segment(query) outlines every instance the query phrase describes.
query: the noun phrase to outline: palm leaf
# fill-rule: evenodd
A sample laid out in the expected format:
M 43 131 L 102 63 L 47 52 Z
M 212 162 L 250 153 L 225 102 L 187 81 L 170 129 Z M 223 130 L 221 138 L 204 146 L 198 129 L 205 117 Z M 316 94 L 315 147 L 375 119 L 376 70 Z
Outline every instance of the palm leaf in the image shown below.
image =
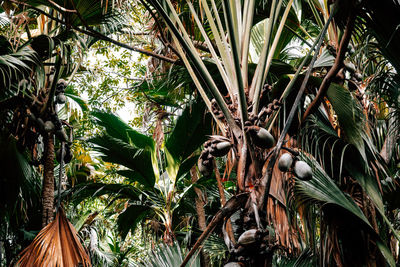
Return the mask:
M 390 251 L 377 234 L 361 210 L 350 196 L 344 194 L 329 176 L 324 171 L 317 161 L 306 156 L 302 154 L 302 160 L 306 161 L 309 165 L 313 167 L 313 179 L 309 181 L 296 180 L 295 191 L 298 198 L 297 199 L 298 203 L 308 205 L 312 203 L 318 203 L 324 205 L 331 204 L 345 209 L 363 222 L 369 231 L 370 231 L 382 254 L 391 266 L 395 265 L 393 257 Z
M 177 242 L 173 246 L 169 246 L 165 244 L 161 244 L 155 249 L 149 252 L 148 256 L 145 261 L 141 262 L 138 266 L 167 267 L 176 266 L 180 266 L 183 261 L 183 257 L 184 253 Z M 194 257 L 188 262 L 187 266 L 196 267 L 200 267 L 200 257 Z
M 67 219 L 62 209 L 60 209 L 56 216 L 55 220 L 42 229 L 31 244 L 21 252 L 21 257 L 16 266 L 22 267 L 26 266 L 29 267 L 52 266 L 68 267 L 77 266 L 80 264 L 85 267 L 91 266 L 90 259 L 80 242 L 76 231 L 72 225 Z

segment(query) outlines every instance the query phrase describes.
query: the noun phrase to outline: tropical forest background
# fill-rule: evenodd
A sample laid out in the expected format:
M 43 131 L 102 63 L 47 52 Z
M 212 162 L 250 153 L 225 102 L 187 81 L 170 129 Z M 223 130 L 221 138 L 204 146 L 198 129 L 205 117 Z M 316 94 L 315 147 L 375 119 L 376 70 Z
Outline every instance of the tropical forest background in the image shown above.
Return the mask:
M 0 266 L 365 266 L 399 266 L 400 213 L 400 2 L 396 0 L 50 0 L 3 0 L 0 9 Z

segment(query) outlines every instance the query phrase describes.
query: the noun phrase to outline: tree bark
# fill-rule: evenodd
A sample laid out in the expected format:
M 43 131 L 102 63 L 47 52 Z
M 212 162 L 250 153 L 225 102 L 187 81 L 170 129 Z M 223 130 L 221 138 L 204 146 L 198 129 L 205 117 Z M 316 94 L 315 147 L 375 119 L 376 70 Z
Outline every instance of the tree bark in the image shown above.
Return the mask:
M 202 191 L 200 188 L 194 187 L 195 192 L 197 196 L 195 200 L 196 211 L 197 215 L 198 223 L 200 230 L 204 231 L 206 228 L 206 222 L 204 206 L 205 204 L 204 196 Z M 201 253 L 202 255 L 202 259 L 206 267 L 210 266 L 210 260 L 209 255 L 202 250 Z M 196 167 L 191 168 L 191 175 L 192 183 L 195 183 L 198 179 L 198 177 Z
M 42 227 L 46 226 L 49 223 L 53 220 L 54 214 L 53 215 L 54 209 L 54 134 L 49 134 L 44 141 L 45 146 L 44 151 L 44 170 L 42 192 Z

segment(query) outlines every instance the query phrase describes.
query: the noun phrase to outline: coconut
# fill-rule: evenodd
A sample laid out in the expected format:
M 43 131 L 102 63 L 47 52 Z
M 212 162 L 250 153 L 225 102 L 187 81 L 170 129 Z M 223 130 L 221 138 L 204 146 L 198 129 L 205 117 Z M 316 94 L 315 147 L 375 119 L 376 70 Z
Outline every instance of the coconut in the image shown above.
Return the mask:
M 363 79 L 363 75 L 361 73 L 357 72 L 355 73 L 354 74 L 354 78 L 358 81 L 362 81 Z
M 212 145 L 212 150 L 211 148 L 210 153 L 212 156 L 219 157 L 225 156 L 230 150 L 232 145 L 231 144 L 231 143 L 227 141 L 222 141 L 224 142 L 219 142 L 213 146 Z
M 347 71 L 349 71 L 351 73 L 355 73 L 356 71 L 356 66 L 351 62 L 345 62 L 344 65 Z
M 63 93 L 59 93 L 56 97 L 56 103 L 59 104 L 64 104 L 66 101 L 66 97 Z
M 291 167 L 293 163 L 293 159 L 291 154 L 287 153 L 284 153 L 280 158 L 278 164 L 278 168 L 283 172 L 287 172 Z
M 349 44 L 348 47 L 348 52 L 351 56 L 352 55 L 355 53 L 355 49 L 353 45 L 351 44 Z
M 49 132 L 53 131 L 55 127 L 53 122 L 51 121 L 46 121 L 43 126 L 44 131 Z
M 36 116 L 32 113 L 31 112 L 27 115 L 28 117 L 31 121 L 36 121 Z
M 72 160 L 73 154 L 71 150 L 69 145 L 65 145 L 64 148 L 64 153 L 63 162 L 67 164 Z M 58 162 L 61 162 L 61 148 L 56 151 L 56 158 Z
M 294 166 L 294 172 L 297 177 L 302 180 L 306 180 L 305 181 L 312 179 L 312 169 L 306 162 L 302 161 L 297 161 Z
M 242 267 L 242 265 L 240 263 L 236 262 L 230 262 L 226 264 L 225 263 L 224 267 Z
M 389 184 L 393 182 L 393 179 L 391 177 L 387 177 L 385 180 L 387 184 L 388 183 Z
M 68 137 L 64 129 L 62 128 L 58 130 L 55 133 L 56 137 L 61 141 L 66 142 L 70 141 L 68 139 Z
M 252 230 L 248 230 L 241 234 L 241 235 L 238 240 L 238 244 L 243 245 L 249 245 L 254 243 L 258 240 L 259 234 L 260 233 L 256 230 L 258 229 L 250 229 Z
M 211 175 L 212 173 L 212 165 L 211 165 L 209 160 L 205 160 L 199 159 L 198 163 L 198 167 L 199 171 L 202 175 L 206 177 Z
M 253 139 L 255 145 L 261 148 L 271 148 L 275 143 L 275 141 L 273 137 L 269 132 L 269 131 L 263 128 L 259 128 L 259 129 L 256 133 L 252 135 Z
M 67 87 L 67 82 L 63 79 L 59 79 L 56 86 L 56 92 L 57 94 L 62 93 L 64 92 L 66 87 Z
M 37 122 L 39 127 L 39 129 L 44 130 L 44 122 L 41 118 L 37 118 Z

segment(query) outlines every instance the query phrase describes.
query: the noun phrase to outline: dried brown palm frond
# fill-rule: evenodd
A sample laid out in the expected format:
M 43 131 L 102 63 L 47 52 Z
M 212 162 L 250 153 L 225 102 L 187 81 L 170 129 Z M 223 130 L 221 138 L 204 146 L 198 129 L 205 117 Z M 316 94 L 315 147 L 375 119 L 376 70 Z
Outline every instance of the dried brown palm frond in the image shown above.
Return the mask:
M 85 251 L 78 238 L 77 233 L 72 224 L 67 219 L 63 210 L 60 208 L 56 216 L 55 220 L 42 229 L 30 245 L 21 252 L 21 257 L 16 266 L 21 267 L 39 267 L 43 266 L 54 267 L 72 267 L 78 266 L 79 263 L 85 267 L 91 266 L 90 258 Z

